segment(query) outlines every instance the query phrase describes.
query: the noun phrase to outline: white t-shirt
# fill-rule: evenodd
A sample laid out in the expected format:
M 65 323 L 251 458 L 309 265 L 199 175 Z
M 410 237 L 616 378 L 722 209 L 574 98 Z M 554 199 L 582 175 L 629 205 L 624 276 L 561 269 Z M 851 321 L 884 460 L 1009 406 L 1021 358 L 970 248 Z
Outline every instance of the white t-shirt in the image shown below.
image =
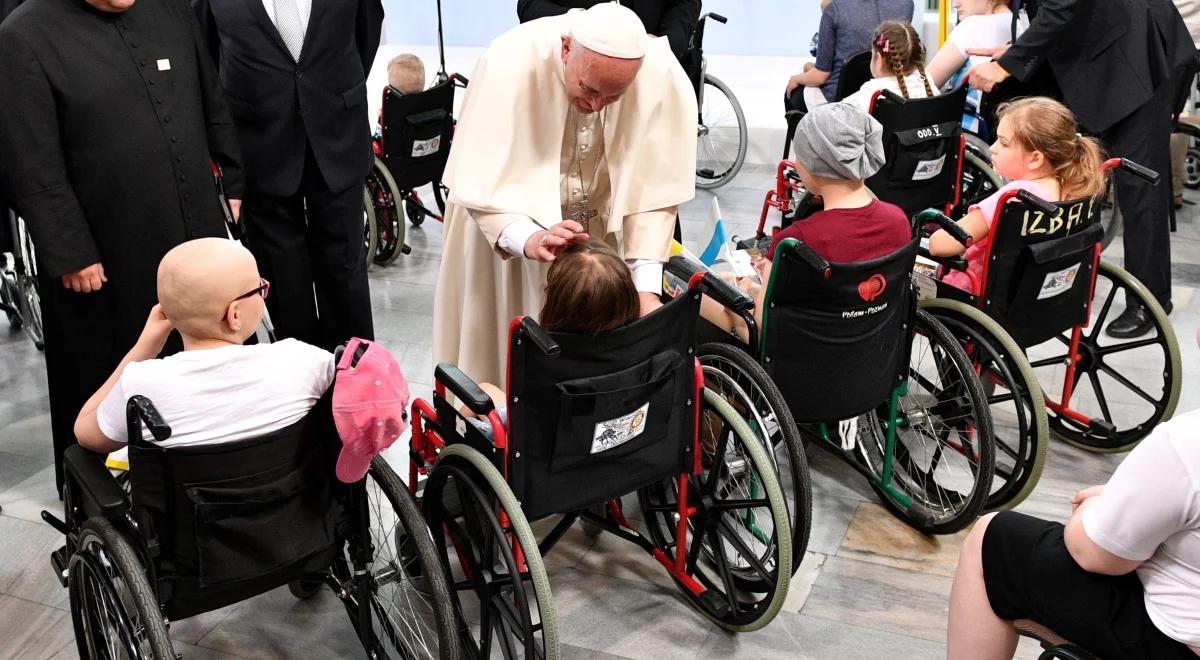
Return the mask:
M 185 351 L 169 357 L 129 363 L 115 385 L 99 406 L 97 413 L 99 427 L 103 434 L 114 441 L 127 442 L 126 405 L 130 396 L 141 395 L 149 398 L 173 433 L 164 444 L 170 446 L 189 446 L 220 443 L 258 436 L 283 428 L 303 418 L 332 383 L 335 370 L 332 353 L 294 339 L 286 339 L 276 343 Z M 147 440 L 151 439 L 148 430 L 143 433 Z
M 1167 636 L 1188 645 L 1200 647 L 1200 413 L 1198 409 L 1161 425 L 1135 448 L 1116 470 L 1096 503 L 1082 513 L 1082 524 L 1089 538 L 1102 548 L 1125 559 L 1144 562 L 1136 571 L 1145 591 L 1146 610 L 1154 625 Z
M 846 97 L 843 101 L 857 105 L 869 113 L 872 97 L 876 91 L 888 89 L 902 96 L 900 86 L 896 77 L 890 75 L 880 78 L 873 78 L 864 83 L 858 91 Z M 926 92 L 926 86 L 918 71 L 914 71 L 904 78 L 908 92 L 908 98 L 917 99 L 929 96 Z M 938 95 L 938 89 L 932 88 L 933 95 Z M 930 80 L 931 88 L 934 83 Z
M 967 49 L 994 48 L 1010 43 L 1012 39 L 1012 12 L 1004 12 L 993 14 L 969 16 L 958 23 L 947 37 L 947 42 L 957 48 L 961 56 L 967 59 L 968 67 L 988 61 L 992 58 L 985 56 L 967 56 Z M 1029 24 L 1023 14 L 1018 20 L 1017 34 L 1020 35 Z

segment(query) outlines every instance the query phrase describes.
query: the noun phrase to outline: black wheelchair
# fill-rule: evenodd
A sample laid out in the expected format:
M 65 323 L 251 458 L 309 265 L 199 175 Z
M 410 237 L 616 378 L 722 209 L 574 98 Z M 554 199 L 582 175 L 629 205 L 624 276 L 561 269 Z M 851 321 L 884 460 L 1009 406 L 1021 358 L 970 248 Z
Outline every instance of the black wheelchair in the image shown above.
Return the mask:
M 1178 344 L 1172 327 L 1159 303 L 1131 274 L 1099 257 L 1104 231 L 1099 218 L 1104 199 L 1088 199 L 1049 203 L 1024 190 L 1002 197 L 989 235 L 982 242 L 984 267 L 977 277 L 960 258 L 938 260 L 943 268 L 967 272 L 970 292 L 925 276 L 922 305 L 945 322 L 967 345 L 989 353 L 986 360 L 977 358 L 986 382 L 993 386 L 1058 393 L 1058 398 L 1045 397 L 1049 429 L 1067 442 L 1088 450 L 1103 452 L 1127 451 L 1174 413 L 1181 387 L 1182 371 Z M 1149 310 L 1154 327 L 1150 335 L 1131 339 L 1112 339 L 1102 332 L 1117 299 L 1127 305 L 1140 303 Z M 1103 164 L 1106 172 L 1117 168 L 1154 182 L 1158 175 L 1127 160 L 1114 158 Z M 1033 488 L 1017 474 L 1008 480 L 1010 487 L 1023 493 Z M 935 219 L 947 227 L 947 217 Z M 958 239 L 968 245 L 964 234 Z
M 414 401 L 410 485 L 415 489 L 421 474 L 427 474 L 421 504 L 441 555 L 451 559 L 450 575 L 465 648 L 471 657 L 554 658 L 561 656 L 554 606 L 543 558 L 578 518 L 640 546 L 665 568 L 686 600 L 708 618 L 729 630 L 759 630 L 776 616 L 787 594 L 793 553 L 788 514 L 773 462 L 738 412 L 723 398 L 705 388 L 695 337 L 704 277 L 698 274 L 684 294 L 666 304 L 662 309 L 623 328 L 595 335 L 548 333 L 526 316 L 510 324 L 505 416 L 469 377 L 447 362 L 436 367 L 433 401 Z M 620 497 L 636 491 L 643 522 L 629 522 Z M 536 539 L 527 521 L 561 515 L 544 539 Z M 452 405 L 448 392 L 479 417 L 470 420 Z
M 32 239 L 23 220 L 14 212 L 0 204 L 0 220 L 5 226 L 4 232 L 0 233 L 9 243 L 0 248 L 0 310 L 3 310 L 13 331 L 21 329 L 39 351 L 45 348 L 36 260 Z
M 867 478 L 887 508 L 919 531 L 936 534 L 953 533 L 970 524 L 980 514 L 991 485 L 994 455 L 991 421 L 982 387 L 959 343 L 937 320 L 918 308 L 910 277 L 918 241 L 891 255 L 858 264 L 829 263 L 800 242 L 786 238 L 776 249 L 764 304 L 761 329 L 754 326 L 753 305 L 722 303 L 742 317 L 751 331 L 748 344 L 708 326 L 708 332 L 756 359 L 783 400 L 773 407 L 766 397 L 751 396 L 746 406 L 780 418 L 781 408 L 790 412 L 808 445 L 824 447 L 841 457 Z M 700 263 L 677 257 L 668 263 L 667 272 L 675 278 L 691 277 L 704 268 Z M 755 374 L 730 361 L 720 366 L 738 381 L 756 381 Z M 789 438 L 781 432 L 776 442 L 783 445 Z
M 368 658 L 458 658 L 459 648 L 447 581 L 426 524 L 402 481 L 381 457 L 375 459 L 365 480 L 347 486 L 336 481 L 333 470 L 341 444 L 334 429 L 328 392 L 304 419 L 284 429 L 260 437 L 207 446 L 164 447 L 172 432 L 148 399 L 135 395 L 128 404 L 130 470 L 126 489 L 103 464 L 103 457 L 76 445 L 65 452 L 64 521 L 44 511 L 42 517 L 67 537 L 65 545 L 51 554 L 53 569 L 68 590 L 78 650 L 81 658 L 174 660 L 176 656 L 169 633 L 170 622 L 235 603 L 286 584 L 297 598 L 308 598 L 326 585 L 340 598 Z M 143 427 L 155 441 L 143 440 Z

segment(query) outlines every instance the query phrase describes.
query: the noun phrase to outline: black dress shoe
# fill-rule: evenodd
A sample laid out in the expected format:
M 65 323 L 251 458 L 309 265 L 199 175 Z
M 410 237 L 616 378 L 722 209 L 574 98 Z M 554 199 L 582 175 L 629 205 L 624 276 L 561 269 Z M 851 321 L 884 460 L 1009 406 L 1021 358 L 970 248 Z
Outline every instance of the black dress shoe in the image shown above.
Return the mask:
M 1154 327 L 1149 311 L 1141 304 L 1131 304 L 1120 315 L 1107 326 L 1105 333 L 1111 337 L 1121 339 L 1138 337 L 1147 333 Z

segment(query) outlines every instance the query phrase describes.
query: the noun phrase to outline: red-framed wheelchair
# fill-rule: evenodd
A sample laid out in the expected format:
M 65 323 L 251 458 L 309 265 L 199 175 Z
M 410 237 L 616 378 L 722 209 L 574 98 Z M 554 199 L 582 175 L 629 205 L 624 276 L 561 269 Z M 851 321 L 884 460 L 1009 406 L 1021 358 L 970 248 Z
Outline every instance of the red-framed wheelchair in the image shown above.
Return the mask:
M 792 571 L 790 521 L 773 462 L 741 416 L 724 398 L 705 388 L 695 336 L 703 282 L 702 274 L 690 281 L 688 291 L 652 314 L 618 330 L 588 336 L 546 332 L 528 317 L 514 319 L 509 328 L 505 407 L 499 410 L 477 384 L 450 363 L 437 365 L 433 399 L 414 401 L 409 488 L 419 496 L 440 553 L 447 558 L 464 647 L 475 657 L 558 658 L 560 649 L 553 599 L 542 558 L 580 518 L 641 547 L 666 569 L 685 600 L 717 624 L 732 630 L 749 631 L 764 627 L 782 607 Z M 629 521 L 619 498 L 636 491 L 642 519 L 640 525 Z M 560 516 L 545 538 L 536 539 L 528 521 Z M 453 395 L 472 415 L 455 408 L 448 395 Z

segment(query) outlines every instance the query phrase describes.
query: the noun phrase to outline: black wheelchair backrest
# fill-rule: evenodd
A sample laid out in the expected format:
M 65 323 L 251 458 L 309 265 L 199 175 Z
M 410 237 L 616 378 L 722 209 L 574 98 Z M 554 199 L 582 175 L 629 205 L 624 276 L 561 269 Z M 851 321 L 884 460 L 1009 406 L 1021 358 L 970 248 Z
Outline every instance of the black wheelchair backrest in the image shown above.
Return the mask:
M 403 94 L 389 86 L 384 90 L 382 136 L 383 160 L 400 190 L 409 190 L 441 179 L 448 158 L 454 123 L 453 112 L 455 82 L 450 78 L 422 92 Z
M 515 321 L 510 332 L 507 392 L 509 421 L 509 482 L 529 518 L 577 509 L 627 493 L 689 469 L 694 459 L 697 378 L 695 352 L 701 289 L 698 284 L 664 305 L 661 309 L 620 329 L 595 335 L 547 333 L 528 317 Z
M 967 90 L 965 86 L 943 95 L 926 98 L 905 100 L 894 93 L 879 93 L 873 102 L 871 113 L 883 126 L 883 143 L 887 162 L 876 174 L 867 180 L 867 185 L 879 199 L 895 204 L 911 215 L 927 208 L 937 208 L 945 211 L 958 202 L 964 142 L 961 125 Z
M 872 55 L 872 50 L 868 49 L 848 55 L 843 63 L 839 75 L 838 82 L 835 92 L 835 100 L 840 101 L 859 90 L 873 76 L 870 70 L 870 63 Z
M 1103 230 L 1098 217 L 1103 200 L 1087 199 L 1051 203 L 1032 197 L 1025 190 L 1003 197 L 993 220 L 986 248 L 982 309 L 1000 323 L 1021 346 L 1030 346 L 1051 338 L 1087 320 L 1092 288 Z
M 338 549 L 344 511 L 337 496 L 342 488 L 334 479 L 334 467 L 340 446 L 331 415 L 331 393 L 324 395 L 305 418 L 281 430 L 255 438 L 211 445 L 171 447 L 136 440 L 130 444 L 130 476 L 133 513 L 156 558 L 159 595 L 168 617 L 174 620 L 234 603 L 328 566 Z
M 908 373 L 908 356 L 915 303 L 910 278 L 919 243 L 915 240 L 890 255 L 859 263 L 827 263 L 807 247 L 794 239 L 784 239 L 776 249 L 764 310 L 762 352 L 762 364 L 779 388 L 798 422 L 834 421 L 860 414 L 887 400 L 891 392 Z

